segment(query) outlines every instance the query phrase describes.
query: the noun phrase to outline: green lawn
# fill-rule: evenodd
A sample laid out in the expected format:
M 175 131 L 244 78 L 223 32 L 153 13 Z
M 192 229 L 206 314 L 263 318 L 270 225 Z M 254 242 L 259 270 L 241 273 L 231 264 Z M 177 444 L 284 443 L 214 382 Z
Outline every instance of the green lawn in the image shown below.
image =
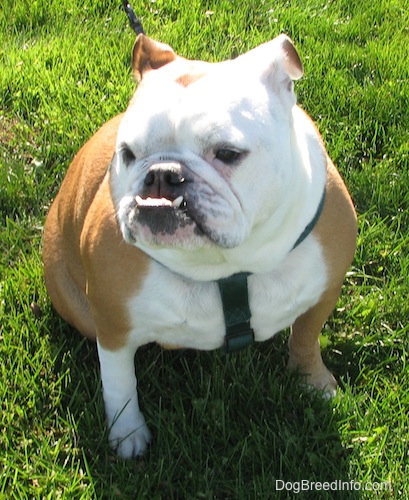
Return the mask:
M 227 59 L 285 31 L 293 38 L 305 65 L 305 77 L 295 85 L 300 102 L 316 121 L 331 155 L 346 180 L 359 214 L 360 231 L 357 253 L 335 313 L 322 331 L 324 358 L 341 383 L 343 393 L 329 404 L 298 387 L 298 378 L 285 372 L 288 333 L 227 358 L 218 352 L 164 352 L 152 345 L 137 353 L 141 404 L 155 439 L 143 460 L 119 461 L 107 446 L 96 350 L 54 314 L 45 290 L 40 256 L 42 228 L 47 210 L 76 151 L 104 121 L 124 109 L 134 87 L 130 71 L 130 53 L 134 38 L 118 0 L 4 1 L 0 13 L 0 397 L 0 499 L 46 498 L 155 498 L 256 499 L 409 498 L 409 368 L 408 364 L 409 186 L 409 0 L 218 0 L 150 0 L 133 3 L 149 35 L 171 45 L 184 56 L 212 60 Z M 302 480 L 330 482 L 344 481 L 344 491 L 295 491 Z M 364 491 L 365 484 L 389 482 L 389 490 Z M 277 480 L 293 483 L 293 491 L 281 490 Z

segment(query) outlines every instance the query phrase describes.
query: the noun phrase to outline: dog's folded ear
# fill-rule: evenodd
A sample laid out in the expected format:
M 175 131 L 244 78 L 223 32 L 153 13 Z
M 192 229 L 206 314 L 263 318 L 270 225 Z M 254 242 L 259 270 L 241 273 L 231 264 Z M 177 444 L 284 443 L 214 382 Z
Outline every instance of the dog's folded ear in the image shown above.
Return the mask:
M 303 75 L 304 71 L 302 63 L 298 53 L 291 39 L 286 34 L 281 34 L 272 40 L 261 45 L 249 52 L 249 55 L 253 53 L 256 58 L 262 59 L 267 70 L 267 72 L 273 73 L 279 69 L 283 70 L 291 80 L 299 80 Z
M 304 71 L 302 63 L 298 53 L 293 44 L 292 40 L 285 34 L 282 34 L 272 41 L 279 45 L 284 56 L 284 66 L 289 76 L 292 80 L 296 80 L 300 79 L 303 75 Z
M 272 40 L 262 44 L 239 57 L 238 60 L 241 60 L 247 64 L 254 70 L 266 75 L 275 73 L 282 70 L 291 80 L 297 80 L 302 77 L 304 71 L 302 63 L 291 39 L 286 34 L 281 34 Z
M 261 45 L 240 56 L 236 60 L 240 64 L 244 64 L 248 72 L 258 75 L 261 80 L 266 86 L 275 90 L 277 95 L 281 96 L 283 101 L 292 106 L 296 100 L 293 90 L 293 80 L 297 80 L 303 76 L 303 66 L 299 56 L 290 38 L 286 34 L 281 34 L 272 40 Z
M 137 38 L 133 48 L 133 60 L 132 64 L 134 75 L 137 81 L 140 81 L 143 77 L 144 73 L 148 71 L 157 69 L 175 60 L 177 56 L 171 47 L 165 44 L 156 41 L 141 33 Z

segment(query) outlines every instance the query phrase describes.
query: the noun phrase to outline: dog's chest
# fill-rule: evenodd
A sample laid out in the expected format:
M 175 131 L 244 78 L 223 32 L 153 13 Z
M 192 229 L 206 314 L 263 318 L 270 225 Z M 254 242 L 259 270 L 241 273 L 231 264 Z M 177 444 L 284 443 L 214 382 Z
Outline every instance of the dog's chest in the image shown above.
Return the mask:
M 216 282 L 193 282 L 171 272 L 159 264 L 153 262 L 142 287 L 135 296 L 131 297 L 128 304 L 132 327 L 132 331 L 129 340 L 137 346 L 150 342 L 181 347 L 208 350 L 220 347 L 224 343 L 225 327 L 220 291 Z M 251 312 L 251 324 L 257 341 L 263 341 L 292 324 L 296 318 L 317 303 L 325 287 L 327 279 L 326 267 L 321 247 L 314 238 L 310 237 L 304 244 L 290 253 L 278 270 L 264 274 L 250 275 L 248 279 L 249 301 Z

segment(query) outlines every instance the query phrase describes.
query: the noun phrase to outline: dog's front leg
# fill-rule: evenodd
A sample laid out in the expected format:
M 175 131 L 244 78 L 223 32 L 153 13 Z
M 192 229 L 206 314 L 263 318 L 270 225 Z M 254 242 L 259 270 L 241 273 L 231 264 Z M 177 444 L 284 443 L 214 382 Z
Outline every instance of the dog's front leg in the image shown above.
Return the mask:
M 288 368 L 297 370 L 306 377 L 307 383 L 322 391 L 326 397 L 333 397 L 336 393 L 337 383 L 334 377 L 326 367 L 323 362 L 320 349 L 319 336 L 322 326 L 334 308 L 340 292 L 340 288 L 325 292 L 319 302 L 312 308 L 297 319 L 293 325 L 289 341 L 289 357 Z
M 118 455 L 123 458 L 132 458 L 144 453 L 151 438 L 151 435 L 139 407 L 134 362 L 135 351 L 127 347 L 113 351 L 105 349 L 97 341 L 104 399 L 109 429 L 109 443 L 116 450 Z

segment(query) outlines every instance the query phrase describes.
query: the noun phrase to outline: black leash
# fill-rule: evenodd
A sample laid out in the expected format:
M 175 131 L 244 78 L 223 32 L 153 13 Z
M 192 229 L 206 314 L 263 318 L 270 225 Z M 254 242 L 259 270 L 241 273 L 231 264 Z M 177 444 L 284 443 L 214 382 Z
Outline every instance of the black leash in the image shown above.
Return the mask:
M 134 11 L 132 7 L 128 2 L 127 0 L 123 0 L 122 4 L 125 11 L 128 17 L 130 24 L 130 25 L 133 30 L 137 35 L 141 34 L 145 34 L 142 24 L 138 17 L 136 16 Z

